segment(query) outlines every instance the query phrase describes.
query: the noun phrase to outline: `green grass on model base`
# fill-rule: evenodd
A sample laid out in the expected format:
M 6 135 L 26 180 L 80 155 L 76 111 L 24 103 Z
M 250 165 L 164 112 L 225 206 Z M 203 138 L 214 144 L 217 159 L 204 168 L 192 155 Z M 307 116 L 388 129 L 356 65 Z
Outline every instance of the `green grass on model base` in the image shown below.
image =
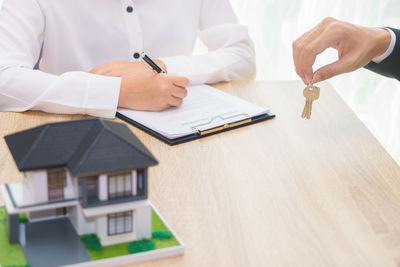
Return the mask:
M 154 238 L 150 239 L 156 244 L 155 249 L 165 248 L 170 247 L 177 246 L 180 244 L 172 234 L 172 237 L 168 239 L 162 240 L 161 240 Z M 170 231 L 164 224 L 162 220 L 160 218 L 153 210 L 152 212 L 152 231 L 153 233 L 159 231 L 167 232 Z
M 19 244 L 10 244 L 8 238 L 6 220 L 6 211 L 4 207 L 0 207 L 0 266 L 6 267 L 7 266 L 29 266 L 27 261 L 21 248 Z
M 4 207 L 0 207 L 0 267 L 25 267 L 29 265 L 19 244 L 9 244 L 8 235 L 6 221 L 6 211 Z M 152 211 L 152 233 L 157 232 L 158 238 L 151 238 L 149 242 L 155 243 L 154 250 L 170 247 L 178 246 L 179 243 L 174 236 L 163 240 L 162 236 L 169 236 L 165 232 L 169 232 L 169 230 L 164 224 L 154 211 Z M 128 250 L 129 245 L 133 242 L 127 242 L 125 243 L 102 247 L 101 251 L 91 250 L 87 250 L 92 260 L 97 260 L 121 256 L 132 254 Z M 138 241 L 139 245 L 137 249 L 141 249 L 143 244 L 149 248 L 148 242 Z M 25 220 L 26 215 L 21 214 L 20 218 L 21 222 Z
M 104 246 L 101 251 L 87 250 L 89 255 L 92 260 L 97 260 L 115 257 L 127 255 L 131 254 L 128 249 L 130 242 L 123 243 L 109 246 Z M 154 250 L 170 247 L 176 246 L 180 245 L 173 235 L 170 239 L 160 240 L 157 238 L 152 238 L 151 241 L 153 241 L 155 245 Z M 164 224 L 157 214 L 152 210 L 152 232 L 162 231 L 165 232 L 169 230 Z

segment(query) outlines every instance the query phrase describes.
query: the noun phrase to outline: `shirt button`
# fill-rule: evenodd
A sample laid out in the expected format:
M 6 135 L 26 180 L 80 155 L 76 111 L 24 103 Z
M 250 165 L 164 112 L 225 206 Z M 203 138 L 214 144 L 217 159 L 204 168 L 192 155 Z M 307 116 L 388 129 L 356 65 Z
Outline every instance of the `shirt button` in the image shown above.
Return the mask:
M 140 58 L 140 54 L 137 52 L 135 52 L 133 56 L 135 59 L 139 59 Z
M 133 7 L 132 6 L 128 6 L 126 10 L 127 10 L 128 13 L 132 13 L 133 11 Z

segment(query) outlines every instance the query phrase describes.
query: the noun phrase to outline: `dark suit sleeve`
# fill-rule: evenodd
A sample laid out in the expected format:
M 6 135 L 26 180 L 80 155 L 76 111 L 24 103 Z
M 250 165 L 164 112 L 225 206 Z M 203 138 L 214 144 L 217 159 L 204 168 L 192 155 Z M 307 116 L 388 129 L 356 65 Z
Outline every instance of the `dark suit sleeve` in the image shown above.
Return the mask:
M 375 72 L 382 75 L 392 78 L 394 78 L 400 81 L 400 30 L 391 28 L 390 29 L 395 33 L 396 37 L 396 43 L 393 52 L 385 59 L 381 62 L 382 63 L 377 64 L 371 61 L 370 63 L 365 66 L 365 68 Z

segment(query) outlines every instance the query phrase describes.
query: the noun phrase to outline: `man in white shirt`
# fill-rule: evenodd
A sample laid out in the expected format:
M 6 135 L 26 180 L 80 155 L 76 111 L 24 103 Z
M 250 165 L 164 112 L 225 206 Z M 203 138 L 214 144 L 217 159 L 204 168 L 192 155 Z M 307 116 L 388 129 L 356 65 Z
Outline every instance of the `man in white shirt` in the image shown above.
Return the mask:
M 246 27 L 239 24 L 230 5 L 228 0 L 139 0 L 5 0 L 0 15 L 0 111 L 15 111 L 38 110 L 54 113 L 77 113 L 110 118 L 114 117 L 118 107 L 142 110 L 161 110 L 174 106 L 179 106 L 187 93 L 185 87 L 191 84 L 211 83 L 250 78 L 255 74 L 254 50 Z M 170 73 L 175 73 L 181 75 L 156 74 L 140 61 L 140 52 L 145 52 Z M 203 55 L 193 56 L 192 51 L 198 33 L 210 51 Z M 33 70 L 41 54 L 38 70 Z
M 316 83 L 330 78 L 337 75 L 353 71 L 363 67 L 383 75 L 400 80 L 400 46 L 398 43 L 400 39 L 400 30 L 392 28 L 373 28 L 360 26 L 352 24 L 332 18 L 326 18 L 319 24 L 309 31 L 300 36 L 293 44 L 293 58 L 297 73 L 302 79 L 305 84 Z M 339 59 L 313 72 L 313 66 L 317 56 L 328 48 L 333 48 L 338 50 Z

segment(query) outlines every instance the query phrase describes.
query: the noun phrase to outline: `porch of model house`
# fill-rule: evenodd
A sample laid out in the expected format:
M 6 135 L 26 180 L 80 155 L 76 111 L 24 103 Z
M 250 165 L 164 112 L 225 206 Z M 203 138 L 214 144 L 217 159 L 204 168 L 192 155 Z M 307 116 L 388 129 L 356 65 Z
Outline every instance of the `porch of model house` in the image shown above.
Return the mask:
M 18 228 L 18 239 L 25 256 L 31 267 L 51 267 L 61 265 L 69 265 L 89 261 L 91 260 L 84 245 L 67 215 L 65 214 L 66 208 L 59 208 L 54 210 L 52 209 L 42 211 L 42 214 L 52 215 L 52 217 L 44 217 L 40 219 L 31 219 L 27 222 L 13 221 Z M 33 217 L 31 212 L 31 218 Z
M 28 197 L 19 200 L 18 195 L 14 196 L 11 192 L 21 192 L 18 190 L 24 190 L 23 184 L 18 185 L 10 185 L 2 187 L 2 193 L 6 206 L 9 241 L 13 244 L 19 243 L 30 266 L 35 267 L 40 267 L 55 266 L 60 264 L 67 265 L 88 261 L 90 258 L 75 229 L 68 217 L 68 209 L 79 205 L 78 200 L 63 200 L 59 199 L 50 201 L 43 203 L 31 204 Z M 25 206 L 16 206 L 15 203 L 22 204 L 21 200 L 25 200 Z M 71 252 L 70 255 L 66 254 L 66 251 Z M 29 220 L 22 220 L 27 217 Z

